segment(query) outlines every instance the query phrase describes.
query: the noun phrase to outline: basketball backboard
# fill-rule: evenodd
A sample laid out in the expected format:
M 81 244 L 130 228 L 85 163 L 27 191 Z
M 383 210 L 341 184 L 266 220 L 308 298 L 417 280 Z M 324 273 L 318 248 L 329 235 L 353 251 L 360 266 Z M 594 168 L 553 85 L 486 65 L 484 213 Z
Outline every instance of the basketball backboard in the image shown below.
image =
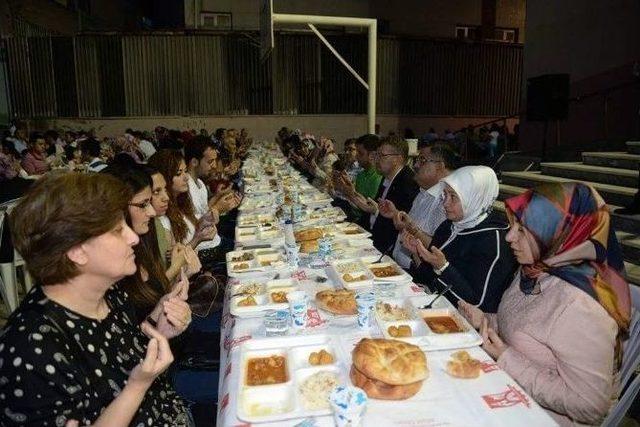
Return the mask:
M 273 18 L 273 0 L 263 0 L 262 3 L 260 13 L 260 57 L 263 62 L 269 57 L 274 47 Z

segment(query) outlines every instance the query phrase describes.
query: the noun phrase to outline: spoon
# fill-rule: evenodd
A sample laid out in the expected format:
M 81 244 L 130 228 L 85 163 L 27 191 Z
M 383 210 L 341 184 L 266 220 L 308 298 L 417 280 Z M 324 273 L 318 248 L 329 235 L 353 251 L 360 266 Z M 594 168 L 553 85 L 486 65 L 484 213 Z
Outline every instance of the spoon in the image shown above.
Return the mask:
M 445 287 L 442 291 L 438 292 L 436 296 L 430 303 L 419 308 L 421 309 L 428 309 L 432 308 L 433 304 L 443 295 L 450 291 L 452 287 L 452 284 L 450 284 Z
M 381 262 L 382 258 L 383 258 L 391 253 L 395 246 L 395 241 L 390 247 L 385 250 L 378 259 L 378 260 L 371 264 L 377 264 Z

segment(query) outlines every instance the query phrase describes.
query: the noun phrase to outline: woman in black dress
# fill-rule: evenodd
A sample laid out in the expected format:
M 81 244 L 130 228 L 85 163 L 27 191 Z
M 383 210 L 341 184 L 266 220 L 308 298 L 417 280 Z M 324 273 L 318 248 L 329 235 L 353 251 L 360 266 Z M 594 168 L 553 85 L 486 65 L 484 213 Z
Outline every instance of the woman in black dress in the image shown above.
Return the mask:
M 71 419 L 78 420 L 81 425 L 108 426 L 190 426 L 191 419 L 186 408 L 162 374 L 174 359 L 166 339 L 171 338 L 171 331 L 154 329 L 149 323 L 137 324 L 127 293 L 113 283 L 136 271 L 133 248 L 138 242 L 138 237 L 125 222 L 123 213 L 132 197 L 131 192 L 115 178 L 100 174 L 71 174 L 44 176 L 16 207 L 10 218 L 13 239 L 37 284 L 11 316 L 0 337 L 0 425 L 61 426 Z
M 492 206 L 498 194 L 499 186 L 495 172 L 490 168 L 483 166 L 468 166 L 456 170 L 440 181 L 443 186 L 444 208 L 448 218 L 436 230 L 429 248 L 425 248 L 421 242 L 409 236 L 403 236 L 405 243 L 419 258 L 420 264 L 412 270 L 415 281 L 429 286 L 434 291 L 452 289 L 446 295 L 453 303 L 462 300 L 479 307 L 486 312 L 496 313 L 502 295 L 512 280 L 517 264 L 505 237 L 508 230 L 507 224 L 491 215 Z

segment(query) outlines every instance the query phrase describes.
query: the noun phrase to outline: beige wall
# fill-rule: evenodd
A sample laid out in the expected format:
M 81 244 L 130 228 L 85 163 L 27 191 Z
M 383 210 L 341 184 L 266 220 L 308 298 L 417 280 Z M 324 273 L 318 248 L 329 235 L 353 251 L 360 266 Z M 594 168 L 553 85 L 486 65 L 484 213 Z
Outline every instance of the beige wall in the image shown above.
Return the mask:
M 366 133 L 367 115 L 304 115 L 286 116 L 271 115 L 273 116 L 225 116 L 193 117 L 155 117 L 99 119 L 62 119 L 39 121 L 32 121 L 31 130 L 43 130 L 51 128 L 64 129 L 94 129 L 99 137 L 120 135 L 128 128 L 151 131 L 159 125 L 174 129 L 198 129 L 205 128 L 212 131 L 219 127 L 230 128 L 247 128 L 252 136 L 257 139 L 272 140 L 278 130 L 283 126 L 310 132 L 317 136 L 323 135 L 333 137 L 341 148 L 343 141 Z M 417 116 L 379 115 L 376 121 L 380 126 L 381 135 L 386 135 L 390 131 L 402 133 L 406 127 L 410 127 L 418 135 L 424 134 L 431 126 L 441 135 L 445 129 L 457 130 L 469 124 L 477 124 L 494 119 L 496 117 L 439 117 Z M 508 125 L 511 130 L 517 120 L 508 120 Z

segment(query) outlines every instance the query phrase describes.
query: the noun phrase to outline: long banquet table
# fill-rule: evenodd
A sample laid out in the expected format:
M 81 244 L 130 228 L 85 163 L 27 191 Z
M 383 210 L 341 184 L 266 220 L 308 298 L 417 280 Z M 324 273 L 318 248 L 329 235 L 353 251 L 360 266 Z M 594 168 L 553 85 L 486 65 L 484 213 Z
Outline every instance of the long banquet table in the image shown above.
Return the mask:
M 451 354 L 457 350 L 426 351 L 429 374 L 418 394 L 406 400 L 388 401 L 370 399 L 363 422 L 365 426 L 381 426 L 394 425 L 418 427 L 445 426 L 552 426 L 556 424 L 542 408 L 504 371 L 500 369 L 490 356 L 479 347 L 466 348 L 471 356 L 482 362 L 482 372 L 479 378 L 470 380 L 453 378 L 446 373 L 445 368 Z M 238 418 L 239 395 L 242 367 L 241 355 L 243 344 L 271 340 L 275 343 L 289 339 L 297 341 L 313 340 L 319 337 L 328 337 L 337 345 L 339 368 L 347 373 L 351 363 L 351 350 L 362 337 L 382 337 L 381 331 L 374 319 L 370 329 L 364 332 L 358 328 L 355 317 L 336 316 L 318 309 L 313 305 L 313 297 L 318 290 L 337 285 L 327 265 L 319 264 L 312 267 L 307 265 L 281 273 L 280 278 L 295 277 L 310 299 L 308 328 L 300 332 L 289 331 L 289 337 L 266 337 L 262 317 L 242 318 L 233 316 L 230 312 L 231 287 L 239 282 L 239 278 L 231 278 L 227 287 L 222 323 L 221 356 L 218 411 L 217 420 L 219 426 L 245 426 L 249 424 Z M 332 415 L 321 416 L 283 420 L 259 424 L 266 426 L 334 426 Z M 398 284 L 396 297 L 416 297 L 426 294 L 422 287 L 410 282 Z M 251 276 L 251 282 L 264 282 L 274 277 L 272 273 L 258 274 Z M 365 247 L 358 255 L 381 255 L 372 247 Z

